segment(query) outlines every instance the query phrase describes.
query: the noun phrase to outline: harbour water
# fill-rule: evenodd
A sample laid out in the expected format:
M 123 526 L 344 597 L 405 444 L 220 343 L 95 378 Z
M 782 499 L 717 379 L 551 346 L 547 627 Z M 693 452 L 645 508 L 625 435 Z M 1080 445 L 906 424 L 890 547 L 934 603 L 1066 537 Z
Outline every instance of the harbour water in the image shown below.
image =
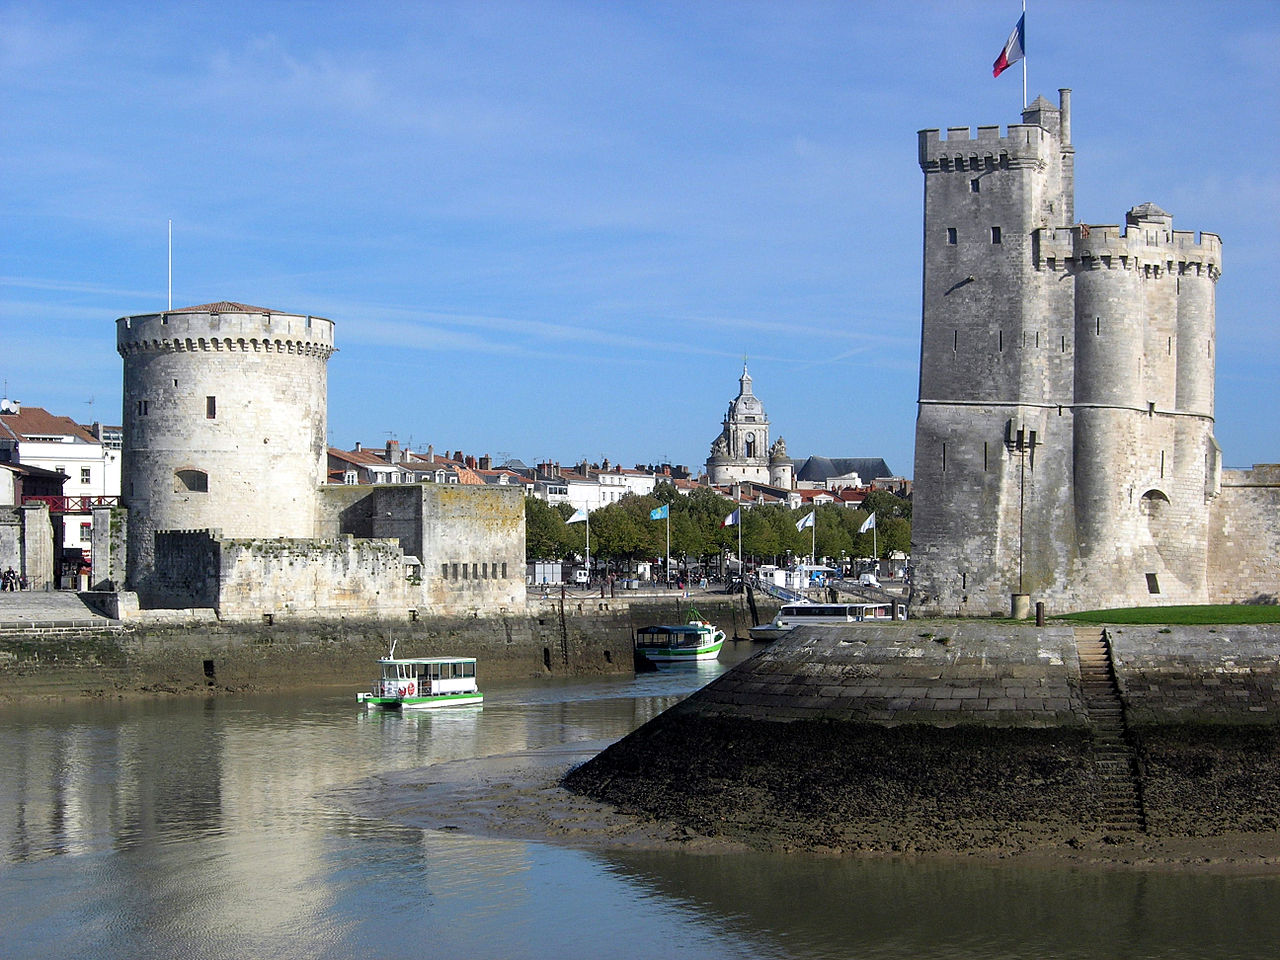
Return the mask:
M 382 800 L 375 818 L 336 800 L 377 779 L 433 764 L 622 736 L 752 651 L 743 643 L 727 645 L 720 662 L 625 678 L 485 685 L 485 706 L 408 714 L 365 713 L 353 699 L 368 678 L 353 678 L 352 690 L 214 699 L 52 705 L 0 712 L 0 956 L 7 958 L 196 958 L 503 957 L 564 960 L 581 957 L 728 958 L 1274 957 L 1280 943 L 1280 878 L 902 861 L 833 860 L 753 854 L 695 855 L 679 851 L 599 851 L 422 829 Z

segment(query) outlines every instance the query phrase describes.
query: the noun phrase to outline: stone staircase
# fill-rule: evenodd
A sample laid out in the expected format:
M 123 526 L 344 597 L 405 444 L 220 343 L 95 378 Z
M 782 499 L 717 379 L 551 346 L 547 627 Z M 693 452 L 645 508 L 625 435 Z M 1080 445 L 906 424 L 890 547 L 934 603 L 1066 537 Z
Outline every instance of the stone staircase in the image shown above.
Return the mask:
M 1115 676 L 1109 637 L 1106 631 L 1093 627 L 1076 627 L 1075 639 L 1080 665 L 1082 697 L 1094 734 L 1094 757 L 1100 778 L 1103 824 L 1107 830 L 1143 832 L 1147 828 L 1137 758 L 1126 723 L 1123 703 Z

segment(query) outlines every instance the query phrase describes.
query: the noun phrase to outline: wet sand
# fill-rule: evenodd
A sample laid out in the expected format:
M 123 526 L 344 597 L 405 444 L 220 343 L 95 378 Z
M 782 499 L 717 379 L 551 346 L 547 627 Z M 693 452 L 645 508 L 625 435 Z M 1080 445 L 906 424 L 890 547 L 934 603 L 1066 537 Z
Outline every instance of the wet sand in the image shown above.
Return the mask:
M 798 841 L 794 823 L 770 824 L 754 812 L 745 837 L 732 809 L 721 814 L 726 833 L 707 834 L 681 824 L 634 813 L 573 793 L 559 784 L 566 773 L 610 745 L 608 741 L 584 741 L 531 752 L 443 763 L 366 780 L 331 792 L 330 798 L 349 812 L 423 829 L 460 832 L 480 837 L 553 843 L 584 849 L 676 850 L 693 854 L 778 853 L 805 856 L 847 856 L 999 863 L 1022 866 L 1091 868 L 1211 873 L 1242 876 L 1280 874 L 1280 833 L 1226 833 L 1211 837 L 1159 838 L 1135 834 L 1037 844 L 1023 835 L 1015 843 L 962 850 L 894 850 L 888 842 L 881 848 L 843 849 Z M 900 825 L 887 825 L 886 834 L 900 832 Z

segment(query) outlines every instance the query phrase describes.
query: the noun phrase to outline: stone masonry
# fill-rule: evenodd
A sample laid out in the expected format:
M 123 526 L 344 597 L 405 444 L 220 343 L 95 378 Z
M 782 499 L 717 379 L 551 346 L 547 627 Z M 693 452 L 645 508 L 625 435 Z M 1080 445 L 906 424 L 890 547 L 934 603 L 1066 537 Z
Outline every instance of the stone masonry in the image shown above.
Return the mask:
M 1275 601 L 1280 584 L 1273 558 L 1280 544 L 1275 476 L 1258 467 L 1250 478 L 1223 471 L 1214 433 L 1215 286 L 1222 270 L 1222 243 L 1216 235 L 1173 229 L 1172 217 L 1151 202 L 1130 209 L 1123 227 L 1075 223 L 1070 91 L 1062 90 L 1057 108 L 1039 97 L 1005 133 L 996 127 L 920 131 L 919 162 L 925 176 L 923 315 L 913 523 L 914 612 L 919 615 L 983 616 L 1010 611 L 1010 596 L 1023 593 L 1055 610 L 1184 603 Z

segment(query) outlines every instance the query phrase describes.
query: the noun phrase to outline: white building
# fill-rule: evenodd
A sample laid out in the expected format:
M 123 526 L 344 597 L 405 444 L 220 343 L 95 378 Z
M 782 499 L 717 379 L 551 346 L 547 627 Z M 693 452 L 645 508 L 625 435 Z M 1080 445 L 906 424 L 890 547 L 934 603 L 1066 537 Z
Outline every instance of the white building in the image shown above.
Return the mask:
M 117 505 L 121 490 L 120 429 L 94 424 L 92 428 L 83 427 L 67 417 L 57 416 L 39 407 L 23 406 L 15 400 L 0 400 L 0 460 L 54 471 L 67 477 L 59 503 L 50 503 L 52 515 L 62 520 L 59 544 L 61 556 L 75 561 L 82 553 L 87 560 L 92 538 L 92 506 Z

